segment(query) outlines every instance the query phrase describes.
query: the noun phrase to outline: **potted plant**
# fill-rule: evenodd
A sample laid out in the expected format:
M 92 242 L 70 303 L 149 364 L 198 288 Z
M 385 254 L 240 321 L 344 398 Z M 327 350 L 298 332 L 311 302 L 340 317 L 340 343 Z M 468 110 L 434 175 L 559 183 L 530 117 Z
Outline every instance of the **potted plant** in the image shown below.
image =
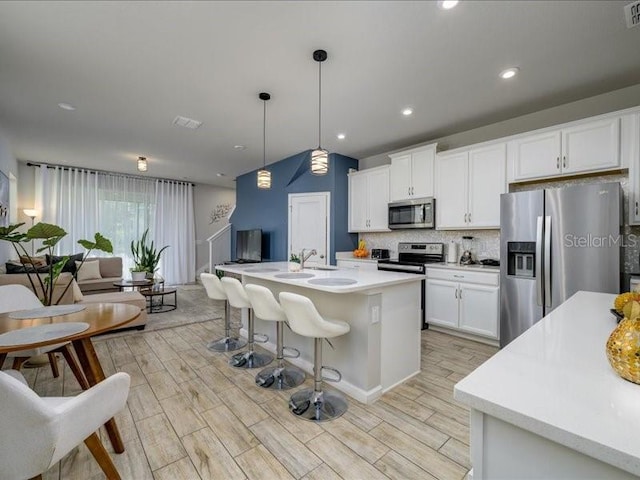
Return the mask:
M 33 291 L 37 294 L 42 291 L 43 298 L 39 298 L 45 306 L 57 305 L 71 286 L 71 282 L 69 282 L 59 297 L 54 300 L 53 293 L 56 282 L 70 256 L 65 256 L 57 262 L 49 265 L 47 271 L 42 276 L 34 267 L 34 260 L 24 245 L 36 240 L 41 240 L 42 246 L 38 249 L 37 253 L 45 252 L 49 254 L 49 258 L 53 258 L 54 247 L 67 235 L 66 231 L 57 225 L 39 222 L 24 232 L 17 231 L 24 223 L 14 224 L 4 227 L 0 227 L 0 239 L 10 242 L 19 257 L 27 275 Z M 87 249 L 87 253 L 83 258 L 77 270 L 81 268 L 90 252 L 95 249 L 109 253 L 114 252 L 111 242 L 100 234 L 96 233 L 93 241 L 85 240 L 78 240 L 78 244 Z
M 131 252 L 134 263 L 134 267 L 131 268 L 132 278 L 134 281 L 138 278 L 143 281 L 146 278 L 152 278 L 157 270 L 161 255 L 165 249 L 169 247 L 167 244 L 158 251 L 156 249 L 153 241 L 147 244 L 148 228 L 143 234 L 140 240 L 131 242 Z M 140 278 L 141 272 L 144 272 L 144 276 Z
M 296 272 L 301 270 L 301 262 L 299 256 L 293 253 L 291 253 L 288 265 L 288 270 L 292 272 Z

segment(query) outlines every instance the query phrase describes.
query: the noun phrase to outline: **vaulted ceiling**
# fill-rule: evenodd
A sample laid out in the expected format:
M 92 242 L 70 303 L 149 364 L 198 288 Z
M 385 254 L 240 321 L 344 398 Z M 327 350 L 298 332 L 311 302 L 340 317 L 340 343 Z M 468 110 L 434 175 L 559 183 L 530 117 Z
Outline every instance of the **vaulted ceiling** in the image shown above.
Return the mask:
M 356 159 L 612 90 L 640 83 L 640 27 L 626 29 L 623 7 L 628 1 L 464 1 L 449 11 L 430 1 L 176 2 L 0 2 L 0 120 L 18 160 L 73 165 L 136 174 L 135 160 L 140 154 L 149 158 L 149 175 L 232 187 L 234 177 L 262 166 L 262 103 L 257 94 L 263 90 L 273 95 L 267 106 L 267 164 L 318 145 L 318 64 L 312 60 L 312 51 L 323 47 L 329 54 L 322 68 L 322 146 Z M 178 114 L 204 122 L 193 131 L 171 124 Z M 520 67 L 519 75 L 507 82 L 498 77 L 499 71 L 512 66 Z M 59 109 L 58 103 L 72 104 L 74 111 Z M 404 107 L 414 108 L 411 116 L 400 114 Z

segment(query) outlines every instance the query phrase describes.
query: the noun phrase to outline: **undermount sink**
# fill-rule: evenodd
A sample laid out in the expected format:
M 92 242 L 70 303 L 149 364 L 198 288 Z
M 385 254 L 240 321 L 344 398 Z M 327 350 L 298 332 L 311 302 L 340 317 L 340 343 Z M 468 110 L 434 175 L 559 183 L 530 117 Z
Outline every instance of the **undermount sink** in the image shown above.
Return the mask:
M 292 272 L 290 273 L 282 273 L 274 275 L 274 277 L 278 278 L 289 279 L 302 279 L 311 278 L 315 276 L 314 274 L 298 272 Z
M 358 281 L 352 279 L 346 278 L 321 278 L 317 279 L 311 279 L 308 283 L 316 285 L 333 286 L 342 286 L 356 284 Z
M 271 267 L 255 267 L 245 270 L 248 272 L 274 272 L 279 271 L 279 269 Z

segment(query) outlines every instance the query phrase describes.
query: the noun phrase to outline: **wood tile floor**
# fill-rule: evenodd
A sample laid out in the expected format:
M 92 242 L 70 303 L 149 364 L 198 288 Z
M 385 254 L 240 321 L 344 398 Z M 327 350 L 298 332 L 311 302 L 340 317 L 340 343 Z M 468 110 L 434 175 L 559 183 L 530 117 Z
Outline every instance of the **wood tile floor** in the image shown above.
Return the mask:
M 468 409 L 452 400 L 453 385 L 496 352 L 496 348 L 431 331 L 422 332 L 422 373 L 388 393 L 371 406 L 349 399 L 349 410 L 343 417 L 330 423 L 314 424 L 296 419 L 288 411 L 287 402 L 290 392 L 275 392 L 254 386 L 255 370 L 237 370 L 227 365 L 227 354 L 214 354 L 205 348 L 205 342 L 221 335 L 221 321 L 217 320 L 150 332 L 135 332 L 95 340 L 95 347 L 107 375 L 120 371 L 130 373 L 132 382 L 127 408 L 116 418 L 127 449 L 124 454 L 112 456 L 123 479 L 309 479 L 463 479 L 468 471 L 469 429 Z M 81 444 L 43 476 L 44 480 L 99 479 L 104 477 L 85 446 Z M 81 389 L 66 366 L 60 379 L 53 379 L 49 368 L 22 369 L 31 386 L 41 395 L 59 396 L 77 394 Z M 106 433 L 100 431 L 103 444 L 112 452 Z

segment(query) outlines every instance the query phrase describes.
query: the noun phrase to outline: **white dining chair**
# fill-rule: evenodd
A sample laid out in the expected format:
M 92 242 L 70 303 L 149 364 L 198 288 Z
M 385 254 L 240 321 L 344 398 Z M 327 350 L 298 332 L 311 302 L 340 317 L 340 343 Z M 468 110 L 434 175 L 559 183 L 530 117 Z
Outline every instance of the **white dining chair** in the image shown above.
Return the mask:
M 97 431 L 106 421 L 113 417 L 125 407 L 130 385 L 130 376 L 120 371 L 74 397 L 41 397 L 29 388 L 21 373 L 14 370 L 0 371 L 0 431 L 2 435 L 0 442 L 0 480 L 38 478 L 83 441 L 109 480 L 121 479 L 118 472 L 99 438 Z
M 85 391 L 89 386 L 70 348 L 70 342 L 23 350 L 8 353 L 7 357 L 13 359 L 12 369 L 19 370 L 26 360 L 37 355 L 47 354 L 54 378 L 59 376 L 59 371 L 57 361 L 56 352 L 62 353 L 69 366 L 80 385 Z M 34 293 L 28 288 L 22 285 L 15 284 L 0 286 L 0 313 L 4 313 L 30 309 L 41 308 L 43 305 Z M 1 369 L 4 362 L 0 362 Z

